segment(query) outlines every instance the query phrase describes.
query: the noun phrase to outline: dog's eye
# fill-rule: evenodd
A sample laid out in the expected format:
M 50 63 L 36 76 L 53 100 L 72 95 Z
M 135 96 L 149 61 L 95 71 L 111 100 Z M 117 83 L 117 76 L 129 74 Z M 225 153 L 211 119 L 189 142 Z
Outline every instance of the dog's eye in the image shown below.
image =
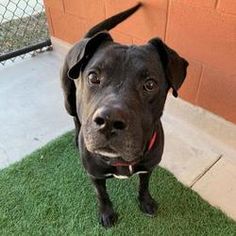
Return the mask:
M 152 79 L 148 79 L 147 82 L 146 80 L 143 86 L 144 90 L 148 91 L 149 92 L 154 90 L 155 88 L 156 90 L 157 85 L 156 81 Z
M 98 84 L 96 85 L 100 84 L 100 80 L 98 76 L 95 72 L 90 72 L 88 76 L 88 80 L 90 84 Z

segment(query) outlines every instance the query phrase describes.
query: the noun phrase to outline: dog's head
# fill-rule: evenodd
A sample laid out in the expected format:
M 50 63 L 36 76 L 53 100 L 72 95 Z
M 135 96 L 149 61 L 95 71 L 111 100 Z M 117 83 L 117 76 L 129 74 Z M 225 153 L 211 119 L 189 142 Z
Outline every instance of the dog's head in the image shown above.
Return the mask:
M 177 96 L 177 92 L 185 79 L 188 63 L 159 39 L 155 38 L 149 41 L 146 45 L 140 46 L 133 45 L 129 46 L 122 45 L 114 42 L 108 32 L 100 32 L 91 38 L 82 40 L 78 47 L 76 63 L 68 71 L 68 79 L 74 80 L 76 91 L 76 107 L 73 107 L 77 114 L 81 123 L 81 129 L 88 151 L 106 156 L 114 160 L 121 157 L 126 161 L 130 162 L 142 157 L 146 149 L 150 139 L 162 114 L 168 90 L 172 88 L 174 96 Z

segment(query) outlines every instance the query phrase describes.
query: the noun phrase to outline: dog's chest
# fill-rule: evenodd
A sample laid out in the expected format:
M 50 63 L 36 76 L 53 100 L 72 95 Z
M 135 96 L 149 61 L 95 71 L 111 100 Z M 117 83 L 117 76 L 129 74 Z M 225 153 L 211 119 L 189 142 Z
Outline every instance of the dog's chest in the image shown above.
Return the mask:
M 131 165 L 127 166 L 118 166 L 113 169 L 112 173 L 108 173 L 104 175 L 107 177 L 112 176 L 119 179 L 125 179 L 130 177 L 135 174 L 142 174 L 147 173 L 147 171 L 141 168 L 139 168 L 134 166 Z

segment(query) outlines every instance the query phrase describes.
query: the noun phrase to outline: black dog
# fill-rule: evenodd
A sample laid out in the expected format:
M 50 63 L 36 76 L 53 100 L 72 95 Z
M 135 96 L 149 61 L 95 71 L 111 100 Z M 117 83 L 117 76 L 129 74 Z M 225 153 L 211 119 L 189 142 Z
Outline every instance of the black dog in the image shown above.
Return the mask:
M 163 131 L 160 119 L 162 114 L 168 90 L 172 88 L 174 97 L 177 97 L 177 91 L 185 79 L 188 63 L 158 38 L 151 39 L 146 45 L 138 46 L 134 45 L 126 46 L 114 42 L 108 31 L 134 13 L 142 5 L 139 4 L 98 24 L 89 31 L 82 40 L 72 47 L 67 56 L 62 71 L 61 78 L 65 101 L 65 106 L 69 114 L 74 117 L 76 132 L 76 143 L 79 147 L 83 164 L 95 187 L 100 207 L 101 224 L 106 227 L 112 226 L 117 220 L 117 215 L 114 211 L 106 189 L 106 179 L 111 177 L 126 178 L 135 174 L 139 174 L 140 182 L 138 198 L 141 210 L 149 215 L 155 215 L 157 208 L 157 204 L 150 194 L 148 187 L 151 174 L 155 166 L 160 162 L 163 150 L 164 140 Z

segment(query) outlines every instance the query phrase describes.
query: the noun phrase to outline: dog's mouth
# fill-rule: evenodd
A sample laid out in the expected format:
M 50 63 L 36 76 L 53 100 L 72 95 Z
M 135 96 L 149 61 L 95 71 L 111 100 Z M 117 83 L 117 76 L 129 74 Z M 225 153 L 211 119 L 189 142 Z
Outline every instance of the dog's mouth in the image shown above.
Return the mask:
M 102 147 L 104 148 L 99 148 L 94 151 L 94 153 L 101 155 L 104 161 L 108 164 L 114 166 L 128 166 L 133 165 L 140 161 L 140 158 L 130 161 L 123 160 L 121 156 L 123 156 L 120 154 L 112 148 L 108 147 Z
M 120 154 L 116 151 L 113 149 L 109 147 L 101 147 L 103 148 L 99 148 L 94 151 L 94 153 L 110 158 L 116 158 L 120 157 Z
M 111 162 L 110 165 L 118 167 L 121 166 L 132 166 L 138 163 L 140 160 L 136 160 L 136 161 L 129 162 L 122 160 L 118 161 L 120 160 L 118 160 Z

